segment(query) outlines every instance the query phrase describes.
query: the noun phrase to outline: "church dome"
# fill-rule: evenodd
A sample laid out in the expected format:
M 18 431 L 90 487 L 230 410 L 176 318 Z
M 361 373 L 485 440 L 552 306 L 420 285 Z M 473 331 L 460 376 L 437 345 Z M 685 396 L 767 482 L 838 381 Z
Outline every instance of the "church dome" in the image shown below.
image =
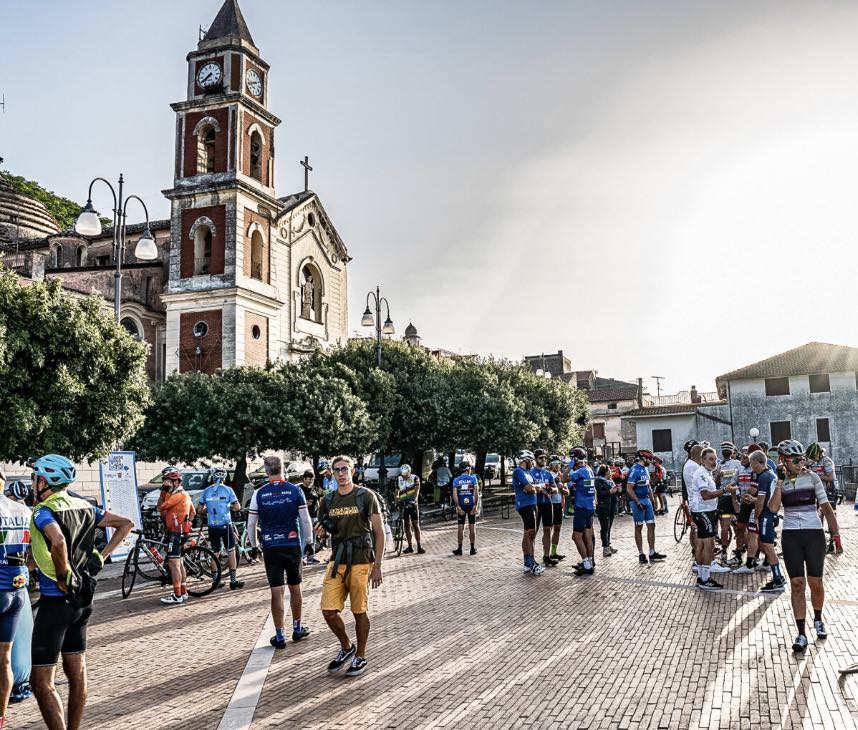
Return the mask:
M 413 337 L 418 335 L 418 332 L 415 326 L 411 323 L 405 328 L 405 337 Z
M 12 240 L 19 239 L 36 239 L 59 233 L 59 226 L 44 204 L 13 189 L 4 179 L 0 176 L 0 239 Z

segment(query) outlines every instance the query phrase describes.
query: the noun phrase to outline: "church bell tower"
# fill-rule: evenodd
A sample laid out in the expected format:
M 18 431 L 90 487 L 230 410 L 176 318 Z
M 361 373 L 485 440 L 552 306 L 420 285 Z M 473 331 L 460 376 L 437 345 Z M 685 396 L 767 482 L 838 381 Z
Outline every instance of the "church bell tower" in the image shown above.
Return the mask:
M 171 202 L 171 245 L 169 283 L 163 299 L 167 306 L 167 372 L 197 370 L 208 372 L 235 364 L 263 365 L 277 357 L 276 339 L 270 335 L 283 304 L 271 279 L 277 266 L 272 256 L 272 221 L 280 205 L 274 194 L 274 130 L 281 121 L 268 110 L 269 66 L 261 57 L 236 0 L 226 0 L 196 48 L 187 55 L 187 99 L 171 105 L 176 114 L 174 187 L 163 192 Z

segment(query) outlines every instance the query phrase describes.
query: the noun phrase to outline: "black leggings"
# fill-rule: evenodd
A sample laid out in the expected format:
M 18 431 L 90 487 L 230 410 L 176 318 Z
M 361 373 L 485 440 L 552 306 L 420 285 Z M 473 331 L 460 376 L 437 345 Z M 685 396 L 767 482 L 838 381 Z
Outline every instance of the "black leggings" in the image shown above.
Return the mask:
M 600 526 L 600 535 L 602 546 L 602 548 L 610 546 L 611 536 L 611 530 L 614 519 L 614 514 L 613 510 L 609 512 L 607 511 L 597 510 L 597 514 Z

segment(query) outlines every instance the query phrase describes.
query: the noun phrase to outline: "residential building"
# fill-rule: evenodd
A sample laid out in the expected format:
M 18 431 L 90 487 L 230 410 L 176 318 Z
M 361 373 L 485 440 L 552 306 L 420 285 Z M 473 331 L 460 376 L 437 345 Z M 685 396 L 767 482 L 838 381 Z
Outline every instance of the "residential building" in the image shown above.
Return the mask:
M 547 355 L 543 353 L 539 355 L 525 356 L 524 361 L 524 365 L 539 374 L 547 373 L 553 378 L 558 378 L 568 383 L 573 387 L 577 387 L 574 370 L 573 372 L 571 368 L 571 360 L 565 356 L 562 350 L 558 350 L 556 354 L 552 353 Z
M 636 383 L 600 377 L 592 371 L 575 371 L 574 376 L 579 389 L 585 392 L 589 400 L 590 422 L 584 437 L 585 446 L 597 456 L 609 458 L 617 457 L 623 453 L 621 416 L 625 413 L 650 403 L 650 396 L 644 392 L 641 378 Z
M 858 348 L 811 341 L 804 345 L 722 375 L 715 379 L 720 395 L 728 401 L 728 419 L 732 421 L 732 438 L 740 443 L 751 442 L 751 428 L 759 429 L 758 439 L 773 444 L 787 438 L 796 439 L 805 445 L 814 441 L 820 442 L 837 464 L 858 462 Z

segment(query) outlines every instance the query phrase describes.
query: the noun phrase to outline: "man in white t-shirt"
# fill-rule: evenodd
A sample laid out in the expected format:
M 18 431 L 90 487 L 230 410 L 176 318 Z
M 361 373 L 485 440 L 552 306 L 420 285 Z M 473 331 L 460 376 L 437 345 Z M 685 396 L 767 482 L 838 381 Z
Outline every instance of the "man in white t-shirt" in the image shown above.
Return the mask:
M 710 576 L 710 572 L 729 572 L 729 568 L 713 563 L 715 533 L 717 522 L 717 513 L 718 499 L 726 494 L 735 495 L 736 488 L 734 484 L 723 488 L 717 488 L 712 475 L 717 465 L 717 457 L 714 449 L 706 447 L 700 454 L 701 464 L 695 472 L 688 490 L 688 501 L 697 531 L 697 551 L 696 555 L 698 568 L 697 589 L 710 591 L 719 590 L 724 587 Z
M 688 492 L 695 473 L 700 466 L 701 456 L 703 448 L 696 440 L 690 440 L 685 443 L 685 448 L 688 458 L 683 467 L 681 480 L 682 482 L 682 497 L 684 505 L 688 505 L 689 501 Z M 689 537 L 692 553 L 694 560 L 693 570 L 697 570 L 696 555 L 696 527 L 692 522 L 690 526 Z

